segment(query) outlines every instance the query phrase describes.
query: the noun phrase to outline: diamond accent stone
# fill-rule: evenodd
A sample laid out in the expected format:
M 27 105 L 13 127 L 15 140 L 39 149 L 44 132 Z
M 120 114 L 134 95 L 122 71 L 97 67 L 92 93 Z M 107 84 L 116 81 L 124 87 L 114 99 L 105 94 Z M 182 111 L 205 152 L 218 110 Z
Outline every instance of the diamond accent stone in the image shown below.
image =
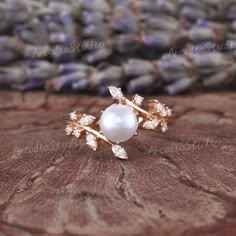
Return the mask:
M 160 115 L 164 117 L 166 117 L 168 115 L 167 110 L 164 105 L 159 102 L 156 104 L 156 108 L 159 113 L 160 111 Z
M 169 118 L 172 114 L 172 109 L 168 108 L 167 111 L 167 116 L 169 116 Z
M 98 144 L 95 136 L 91 134 L 87 134 L 86 137 L 86 144 L 90 147 L 95 151 L 97 150 L 97 148 Z
M 65 129 L 65 131 L 68 136 L 72 134 L 73 130 L 71 126 L 67 125 Z
M 96 118 L 94 116 L 88 115 L 84 115 L 79 121 L 80 124 L 84 126 L 87 126 L 92 124 Z
M 138 123 L 140 124 L 143 120 L 144 118 L 140 116 L 138 118 Z
M 120 158 L 121 159 L 128 159 L 127 153 L 126 153 L 125 149 L 118 145 L 113 145 L 112 148 L 112 150 L 116 157 Z
M 140 96 L 137 94 L 136 94 L 133 99 L 133 102 L 139 106 L 141 106 L 142 102 L 143 102 L 144 98 Z
M 166 113 L 168 112 L 164 109 L 160 112 L 161 116 L 166 117 L 168 113 Z
M 164 109 L 163 103 L 162 105 L 159 101 L 156 105 L 156 109 L 159 111 L 162 111 L 160 110 Z
M 162 124 L 162 127 L 161 128 L 163 133 L 167 131 L 168 130 L 168 126 L 167 123 Z
M 76 138 L 79 138 L 81 134 L 81 133 L 78 129 L 74 129 L 73 134 Z
M 77 119 L 77 115 L 75 110 L 73 113 L 72 111 L 69 115 L 71 120 L 76 120 Z
M 121 100 L 125 97 L 124 96 L 122 92 L 121 89 L 114 86 L 109 86 L 111 87 L 108 87 L 110 93 L 114 100 L 115 99 Z
M 143 127 L 146 129 L 154 130 L 159 124 L 159 120 L 155 119 L 151 120 L 149 120 L 144 122 Z

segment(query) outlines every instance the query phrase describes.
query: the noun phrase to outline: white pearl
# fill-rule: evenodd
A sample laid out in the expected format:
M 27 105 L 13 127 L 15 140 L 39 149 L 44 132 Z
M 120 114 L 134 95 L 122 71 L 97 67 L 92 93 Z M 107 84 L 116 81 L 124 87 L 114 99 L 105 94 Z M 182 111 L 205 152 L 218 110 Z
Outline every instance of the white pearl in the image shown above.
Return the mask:
M 114 142 L 122 142 L 126 141 L 132 137 L 136 132 L 138 125 L 137 117 L 136 116 L 134 112 L 128 107 L 124 105 L 116 104 L 112 104 L 114 105 L 109 106 L 103 113 L 99 122 L 100 128 L 105 137 L 110 140 Z

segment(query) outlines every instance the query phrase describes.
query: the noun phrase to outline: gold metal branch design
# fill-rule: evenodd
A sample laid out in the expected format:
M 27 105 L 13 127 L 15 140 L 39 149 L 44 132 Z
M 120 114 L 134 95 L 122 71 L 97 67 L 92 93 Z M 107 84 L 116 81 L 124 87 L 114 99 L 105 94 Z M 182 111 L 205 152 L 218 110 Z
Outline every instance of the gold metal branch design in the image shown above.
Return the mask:
M 160 126 L 163 133 L 168 129 L 167 124 L 168 117 L 172 116 L 171 115 L 171 109 L 163 104 L 156 100 L 152 100 L 148 101 L 148 111 L 144 110 L 141 106 L 144 98 L 138 95 L 134 96 L 132 101 L 124 97 L 124 96 L 120 88 L 112 87 L 108 88 L 113 98 L 119 102 L 119 103 L 127 106 L 135 112 L 140 125 L 146 129 L 153 130 Z M 73 111 L 69 116 L 68 123 L 66 127 L 65 131 L 67 135 L 72 135 L 78 138 L 85 134 L 86 138 L 86 144 L 95 151 L 97 150 L 98 146 L 98 141 L 101 140 L 105 142 L 110 145 L 115 156 L 121 159 L 128 159 L 125 149 L 118 144 L 111 141 L 104 136 L 101 132 L 97 130 L 98 126 L 99 119 L 93 116 Z

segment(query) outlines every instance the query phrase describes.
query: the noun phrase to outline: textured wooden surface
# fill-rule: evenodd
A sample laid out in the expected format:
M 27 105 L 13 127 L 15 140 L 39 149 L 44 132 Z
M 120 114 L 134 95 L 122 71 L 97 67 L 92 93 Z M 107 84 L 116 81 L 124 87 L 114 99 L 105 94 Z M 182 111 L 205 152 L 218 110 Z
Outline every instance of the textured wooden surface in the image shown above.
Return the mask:
M 177 119 L 175 123 L 166 134 L 144 131 L 123 145 L 129 154 L 129 161 L 121 161 L 113 157 L 109 146 L 105 145 L 95 153 L 84 145 L 84 141 L 76 141 L 64 135 L 64 125 L 61 118 L 73 109 L 95 113 L 112 103 L 112 99 L 84 96 L 66 96 L 46 95 L 42 93 L 22 93 L 0 91 L 0 98 L 0 209 L 0 236 L 60 236 L 64 235 L 131 236 L 200 236 L 236 236 L 236 93 L 212 93 L 178 97 L 160 97 L 159 99 L 174 108 Z

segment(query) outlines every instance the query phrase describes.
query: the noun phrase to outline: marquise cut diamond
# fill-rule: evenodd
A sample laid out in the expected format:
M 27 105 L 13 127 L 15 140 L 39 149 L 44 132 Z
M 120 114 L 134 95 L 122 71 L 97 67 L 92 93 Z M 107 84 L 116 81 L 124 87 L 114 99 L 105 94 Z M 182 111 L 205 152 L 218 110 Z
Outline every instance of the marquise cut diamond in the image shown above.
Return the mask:
M 96 118 L 94 116 L 88 115 L 84 115 L 79 121 L 80 124 L 84 126 L 87 126 L 92 124 Z
M 113 145 L 112 148 L 112 150 L 115 155 L 116 156 L 121 159 L 128 159 L 128 157 L 126 151 L 121 146 L 117 145 Z
M 73 132 L 73 135 L 77 138 L 79 138 L 81 134 L 81 132 L 77 129 L 76 128 Z
M 149 120 L 144 122 L 143 126 L 145 129 L 149 129 L 152 130 L 156 128 L 159 124 L 159 121 L 156 119 L 152 120 Z
M 120 88 L 118 88 L 114 86 L 109 86 L 111 87 L 108 87 L 110 93 L 114 100 L 115 99 L 116 99 L 120 100 L 124 98 L 124 96 Z
M 87 134 L 86 137 L 86 144 L 90 147 L 95 151 L 97 150 L 97 148 L 98 144 L 95 136 L 91 134 Z

